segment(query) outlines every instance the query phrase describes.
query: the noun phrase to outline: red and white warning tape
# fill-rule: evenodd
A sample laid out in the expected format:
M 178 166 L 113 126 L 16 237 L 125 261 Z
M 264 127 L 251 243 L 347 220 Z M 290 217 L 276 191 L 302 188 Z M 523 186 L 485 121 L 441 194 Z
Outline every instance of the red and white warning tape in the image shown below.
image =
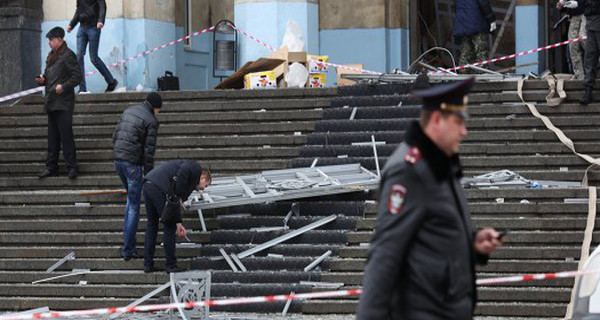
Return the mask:
M 142 52 L 130 57 L 111 64 L 107 67 L 112 68 L 128 62 L 150 54 L 181 42 L 204 33 L 214 30 L 215 26 L 213 26 L 197 31 L 179 39 L 170 42 L 146 51 Z M 6 96 L 0 97 L 0 103 L 10 100 L 29 95 L 34 93 L 43 91 L 45 87 L 41 86 L 39 87 L 30 89 L 19 92 L 12 94 Z M 89 72 L 84 73 L 84 76 L 88 76 L 100 72 L 96 69 Z
M 362 289 L 353 289 L 351 290 L 344 290 L 320 292 L 263 296 L 204 301 L 141 306 L 131 307 L 107 308 L 85 310 L 50 312 L 33 314 L 0 316 L 0 320 L 14 320 L 75 317 L 130 313 L 139 312 L 149 312 L 178 309 L 183 307 L 187 309 L 196 307 L 209 306 L 238 305 L 279 301 L 298 300 L 304 300 L 322 298 L 329 298 L 351 296 L 357 296 L 362 293 Z M 600 273 L 600 269 L 595 270 L 573 271 L 568 271 L 555 273 L 533 274 L 506 277 L 482 279 L 477 280 L 477 285 L 487 285 L 505 283 L 524 282 L 551 279 L 568 278 L 591 274 L 596 274 Z
M 509 60 L 514 58 L 531 54 L 547 50 L 552 49 L 565 45 L 585 40 L 588 38 L 586 37 L 579 37 L 581 38 L 572 39 L 557 43 L 529 50 L 505 56 L 492 59 L 484 60 L 471 64 L 475 66 L 481 66 L 494 63 L 500 61 Z M 463 65 L 454 68 L 446 69 L 446 71 L 438 71 L 433 73 L 436 74 L 443 73 L 447 71 L 455 71 L 465 69 L 468 65 Z
M 272 52 L 278 50 L 276 49 L 270 45 L 262 41 L 251 34 L 245 31 L 234 25 L 230 24 L 229 24 L 231 27 L 245 36 L 251 39 L 257 43 L 265 47 Z M 329 62 L 323 62 L 321 63 L 335 67 L 349 70 L 361 73 L 375 74 L 379 75 L 383 73 L 377 72 L 363 69 L 355 68 L 350 67 Z

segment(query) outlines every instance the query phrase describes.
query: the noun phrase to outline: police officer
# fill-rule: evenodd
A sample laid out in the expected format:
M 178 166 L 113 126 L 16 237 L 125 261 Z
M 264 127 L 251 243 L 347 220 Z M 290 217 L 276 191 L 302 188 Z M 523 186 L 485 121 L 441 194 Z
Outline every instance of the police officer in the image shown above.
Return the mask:
M 467 133 L 465 125 L 467 97 L 474 78 L 453 84 L 442 85 L 413 93 L 424 99 L 420 122 L 414 121 L 407 130 L 404 141 L 387 162 L 382 174 L 376 231 L 370 248 L 357 315 L 357 319 L 451 319 L 456 320 L 471 319 L 476 299 L 475 276 L 475 262 L 487 262 L 487 257 L 501 242 L 499 233 L 493 229 L 487 228 L 475 232 L 471 224 L 467 202 L 460 183 L 461 171 L 458 154 L 460 143 Z
M 587 0 L 584 11 L 586 22 L 587 39 L 585 48 L 584 65 L 585 76 L 584 81 L 585 91 L 584 96 L 580 102 L 581 105 L 587 105 L 593 101 L 593 88 L 596 77 L 597 66 L 600 53 L 600 0 Z

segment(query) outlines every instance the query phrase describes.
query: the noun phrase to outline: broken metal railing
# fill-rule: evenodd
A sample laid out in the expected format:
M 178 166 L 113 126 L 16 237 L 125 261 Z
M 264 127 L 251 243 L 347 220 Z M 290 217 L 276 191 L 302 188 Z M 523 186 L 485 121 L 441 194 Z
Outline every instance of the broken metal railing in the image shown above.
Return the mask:
M 378 175 L 371 172 L 358 164 L 347 164 L 345 165 L 337 165 L 290 169 L 264 171 L 260 174 L 214 179 L 211 186 L 200 193 L 194 192 L 183 206 L 188 210 L 198 210 L 209 209 L 228 207 L 240 205 L 261 203 L 353 192 L 374 189 L 378 187 L 379 179 Z
M 463 178 L 461 181 L 463 188 L 500 188 L 504 187 L 509 188 L 524 188 L 543 189 L 550 188 L 581 188 L 581 183 L 577 182 L 545 180 L 533 180 L 527 179 L 520 175 L 510 170 L 500 170 L 472 177 Z

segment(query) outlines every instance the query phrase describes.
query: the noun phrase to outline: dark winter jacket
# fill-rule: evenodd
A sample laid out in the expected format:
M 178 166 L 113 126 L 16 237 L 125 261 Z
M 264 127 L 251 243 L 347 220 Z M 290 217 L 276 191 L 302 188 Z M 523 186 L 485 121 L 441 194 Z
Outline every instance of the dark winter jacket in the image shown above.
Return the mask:
M 496 20 L 489 0 L 455 0 L 455 17 L 453 27 L 453 34 L 456 36 L 472 35 L 480 33 L 489 33 L 490 28 L 490 24 Z
M 76 9 L 75 13 L 69 25 L 74 28 L 78 23 L 80 23 L 85 26 L 96 26 L 97 23 L 100 22 L 104 23 L 106 14 L 106 5 L 105 0 L 77 0 Z
M 149 102 L 145 101 L 142 104 L 130 107 L 125 110 L 122 115 L 113 134 L 113 151 L 115 159 L 129 162 L 133 164 L 143 165 L 145 174 L 147 174 L 154 168 L 154 157 L 157 139 L 157 133 L 159 124 L 154 114 L 153 109 Z
M 45 70 L 43 75 L 45 79 L 45 96 L 44 109 L 46 113 L 56 111 L 69 111 L 73 112 L 75 101 L 75 94 L 74 90 L 75 86 L 79 85 L 82 76 L 80 67 L 77 60 L 76 54 L 68 48 L 65 41 L 62 46 L 56 51 L 51 51 L 47 57 Z M 58 84 L 62 84 L 63 90 L 62 94 L 57 94 L 55 89 Z
M 150 172 L 145 178 L 145 180 L 149 181 L 160 189 L 166 194 L 168 194 L 172 179 L 173 176 L 176 176 L 175 195 L 185 201 L 198 186 L 202 170 L 201 166 L 197 161 L 184 159 L 179 159 L 175 160 L 171 160 L 162 164 Z
M 461 172 L 458 157 L 448 157 L 426 136 L 418 123 L 414 121 L 407 131 L 405 140 L 388 161 L 382 173 L 376 231 L 371 244 L 363 282 L 364 286 L 360 299 L 357 315 L 357 320 L 375 320 L 444 319 L 463 320 L 472 319 L 476 299 L 475 276 L 475 263 L 484 261 L 485 257 L 477 255 L 474 250 L 474 234 L 467 202 L 460 182 Z
M 600 15 L 600 0 L 587 0 L 585 6 L 584 12 L 585 16 L 591 16 Z

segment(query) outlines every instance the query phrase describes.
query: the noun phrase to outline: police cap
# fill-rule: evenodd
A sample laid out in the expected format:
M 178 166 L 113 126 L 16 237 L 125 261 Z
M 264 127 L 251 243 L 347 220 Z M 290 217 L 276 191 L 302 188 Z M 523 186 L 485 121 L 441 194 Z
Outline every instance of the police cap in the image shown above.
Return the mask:
M 468 95 L 475 80 L 472 76 L 471 78 L 461 81 L 449 84 L 438 85 L 428 89 L 424 90 L 413 91 L 412 94 L 423 99 L 423 110 L 429 110 L 433 111 L 438 110 L 454 113 L 465 119 L 468 117 L 467 111 Z
M 46 38 L 50 39 L 55 38 L 59 38 L 63 39 L 65 35 L 65 31 L 62 27 L 58 27 L 58 26 L 53 28 L 46 34 Z

